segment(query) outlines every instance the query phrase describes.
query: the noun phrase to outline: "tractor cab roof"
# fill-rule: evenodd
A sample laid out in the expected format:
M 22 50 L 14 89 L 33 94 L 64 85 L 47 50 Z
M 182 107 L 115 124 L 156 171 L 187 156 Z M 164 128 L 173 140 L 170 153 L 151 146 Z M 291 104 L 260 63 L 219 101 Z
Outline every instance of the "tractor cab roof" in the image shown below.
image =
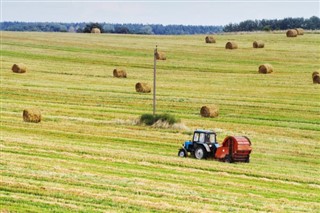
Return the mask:
M 199 133 L 212 134 L 216 134 L 214 131 L 210 130 L 198 130 L 198 129 L 193 132 L 195 133 Z

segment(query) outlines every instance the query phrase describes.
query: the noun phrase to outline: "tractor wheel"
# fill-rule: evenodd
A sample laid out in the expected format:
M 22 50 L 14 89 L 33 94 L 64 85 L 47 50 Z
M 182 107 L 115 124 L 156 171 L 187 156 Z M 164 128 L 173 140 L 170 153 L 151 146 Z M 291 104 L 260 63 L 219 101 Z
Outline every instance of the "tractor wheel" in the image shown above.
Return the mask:
M 200 159 L 206 158 L 206 152 L 204 148 L 200 146 L 201 147 L 196 148 L 195 153 L 194 151 L 195 158 Z
M 178 152 L 178 156 L 181 157 L 187 157 L 187 153 L 184 149 L 180 149 Z
M 225 162 L 228 163 L 232 163 L 231 156 L 230 155 L 226 155 L 225 158 Z

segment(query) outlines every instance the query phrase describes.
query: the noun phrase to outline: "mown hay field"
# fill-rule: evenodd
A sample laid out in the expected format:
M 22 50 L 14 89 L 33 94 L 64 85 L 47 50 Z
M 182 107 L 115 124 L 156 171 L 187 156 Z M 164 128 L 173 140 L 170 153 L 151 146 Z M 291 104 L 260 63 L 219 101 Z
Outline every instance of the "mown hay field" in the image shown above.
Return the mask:
M 285 34 L 271 34 L 215 35 L 216 44 L 205 44 L 204 36 L 160 36 L 54 33 L 33 33 L 1 32 L 1 159 L 0 205 L 1 211 L 24 212 L 71 212 L 213 212 L 222 211 L 251 212 L 315 212 L 320 210 L 320 85 L 312 83 L 311 73 L 320 69 L 320 37 L 316 34 L 308 34 L 288 39 Z M 183 159 L 177 157 L 177 150 L 185 140 L 191 139 L 191 132 L 198 128 L 216 130 L 220 143 L 226 135 L 246 135 L 251 139 L 253 147 L 250 163 L 229 164 L 210 160 Z M 134 120 L 144 113 L 152 113 L 152 93 L 137 93 L 134 85 L 139 82 L 153 83 L 153 53 L 156 43 L 160 51 L 166 52 L 167 61 L 158 61 L 157 84 L 157 112 L 170 113 L 178 117 L 190 129 L 162 129 L 135 125 Z M 41 110 L 42 119 L 40 123 L 23 122 L 22 113 L 25 108 L 37 108 Z M 200 117 L 200 106 L 219 105 L 219 116 L 215 118 Z M 258 74 L 258 66 L 266 63 L 271 64 L 275 71 L 270 74 Z M 21 74 L 11 72 L 11 68 L 14 63 L 24 63 L 28 72 Z M 127 78 L 113 78 L 114 68 L 126 69 Z M 225 50 L 225 44 L 229 41 L 236 41 L 239 47 L 235 50 Z M 251 43 L 256 40 L 264 41 L 266 47 L 254 50 Z

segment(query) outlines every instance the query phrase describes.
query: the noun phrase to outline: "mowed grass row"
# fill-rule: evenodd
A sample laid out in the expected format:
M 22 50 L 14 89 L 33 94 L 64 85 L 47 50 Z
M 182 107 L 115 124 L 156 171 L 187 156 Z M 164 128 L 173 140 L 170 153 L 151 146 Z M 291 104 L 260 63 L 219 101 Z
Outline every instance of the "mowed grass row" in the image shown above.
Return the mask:
M 320 38 L 315 34 L 308 34 L 292 39 L 279 34 L 216 35 L 217 43 L 210 46 L 204 43 L 204 36 L 173 36 L 101 35 L 58 33 L 26 33 L 2 32 L 1 105 L 1 209 L 12 211 L 33 211 L 156 212 L 265 211 L 316 211 L 320 206 L 319 180 L 320 102 L 318 85 L 312 84 L 311 73 L 319 68 L 319 52 Z M 177 151 L 182 142 L 191 138 L 191 133 L 196 128 L 215 129 L 220 143 L 226 135 L 246 135 L 253 141 L 253 151 L 250 164 L 227 164 L 215 161 L 198 161 L 194 159 L 181 159 L 177 157 Z M 167 61 L 158 61 L 157 88 L 158 113 L 169 112 L 179 117 L 188 128 L 180 129 L 157 129 L 133 124 L 134 120 L 143 113 L 152 112 L 152 94 L 136 94 L 134 87 L 137 82 L 146 82 L 152 85 L 153 51 L 156 44 L 167 54 Z M 40 124 L 22 122 L 22 110 L 28 107 L 39 107 L 44 117 Z M 220 116 L 214 119 L 204 119 L 199 116 L 200 107 L 209 104 L 219 104 Z M 276 72 L 268 76 L 257 74 L 258 66 L 263 63 L 272 63 Z M 28 67 L 27 73 L 20 75 L 11 72 L 11 65 L 24 62 Z M 112 72 L 115 67 L 126 68 L 128 79 L 112 78 Z M 224 50 L 224 44 L 230 40 L 236 40 L 240 46 L 238 50 Z M 266 45 L 265 49 L 252 49 L 253 40 L 264 40 Z

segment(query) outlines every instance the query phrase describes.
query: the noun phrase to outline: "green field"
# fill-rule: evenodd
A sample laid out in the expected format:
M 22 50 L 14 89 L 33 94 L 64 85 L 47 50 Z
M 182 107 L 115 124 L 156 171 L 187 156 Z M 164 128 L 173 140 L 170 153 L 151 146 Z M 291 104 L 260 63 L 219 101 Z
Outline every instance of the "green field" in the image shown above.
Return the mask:
M 288 38 L 283 34 L 234 34 L 216 35 L 217 44 L 205 44 L 204 35 L 190 36 L 162 36 L 55 33 L 31 33 L 1 32 L 1 158 L 0 207 L 2 211 L 17 212 L 204 212 L 230 211 L 241 212 L 320 212 L 320 85 L 312 83 L 311 73 L 320 68 L 320 34 L 307 34 L 294 38 Z M 197 128 L 217 130 L 219 142 L 227 135 L 246 135 L 251 139 L 253 147 L 250 164 L 230 164 L 209 160 L 184 159 L 176 157 L 178 149 L 185 140 L 191 139 L 191 132 Z M 144 113 L 152 113 L 152 93 L 140 94 L 135 92 L 135 83 L 146 82 L 152 85 L 153 77 L 153 49 L 157 43 L 160 50 L 166 52 L 167 60 L 158 62 L 157 85 L 157 113 L 170 113 L 179 118 L 189 128 L 177 129 L 161 129 L 133 124 L 134 120 Z M 40 108 L 43 118 L 42 123 L 27 123 L 22 121 L 22 110 L 34 107 Z M 219 118 L 202 118 L 199 114 L 202 105 L 219 104 L 220 112 Z M 271 63 L 276 71 L 268 75 L 258 74 L 258 66 L 264 63 Z M 14 63 L 25 63 L 29 70 L 24 74 L 12 73 L 11 68 Z M 115 67 L 127 69 L 128 79 L 118 79 L 111 76 Z M 224 50 L 225 43 L 230 40 L 238 41 L 238 50 Z M 253 40 L 263 40 L 266 44 L 264 49 L 252 49 Z

